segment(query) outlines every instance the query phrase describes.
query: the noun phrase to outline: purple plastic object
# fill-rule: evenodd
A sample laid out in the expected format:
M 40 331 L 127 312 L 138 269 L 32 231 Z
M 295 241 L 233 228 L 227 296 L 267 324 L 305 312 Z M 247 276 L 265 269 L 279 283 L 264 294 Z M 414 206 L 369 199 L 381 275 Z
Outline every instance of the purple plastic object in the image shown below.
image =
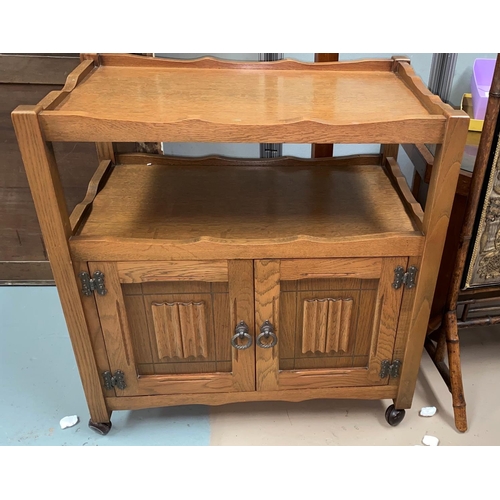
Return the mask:
M 473 106 L 473 111 L 474 119 L 484 120 L 486 111 L 487 104 L 495 66 L 495 59 L 487 59 L 482 58 L 474 60 L 471 84 L 471 90 Z

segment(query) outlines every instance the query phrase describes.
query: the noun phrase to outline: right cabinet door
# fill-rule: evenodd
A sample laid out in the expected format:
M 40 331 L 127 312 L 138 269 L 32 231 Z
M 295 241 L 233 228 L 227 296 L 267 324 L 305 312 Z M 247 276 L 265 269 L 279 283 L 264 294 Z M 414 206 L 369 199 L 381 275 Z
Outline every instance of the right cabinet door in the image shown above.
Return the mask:
M 256 387 L 261 391 L 383 385 L 388 384 L 389 376 L 381 377 L 381 363 L 385 360 L 392 361 L 397 327 L 400 314 L 403 288 L 394 288 L 395 270 L 398 266 L 406 269 L 408 259 L 400 257 L 384 258 L 289 259 L 275 260 L 259 260 L 254 262 L 256 322 Z

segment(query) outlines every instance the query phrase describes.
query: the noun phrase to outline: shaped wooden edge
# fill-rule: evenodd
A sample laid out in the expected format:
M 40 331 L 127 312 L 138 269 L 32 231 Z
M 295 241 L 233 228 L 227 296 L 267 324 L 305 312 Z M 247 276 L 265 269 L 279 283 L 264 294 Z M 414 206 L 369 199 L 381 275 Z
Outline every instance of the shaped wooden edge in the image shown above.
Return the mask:
M 292 156 L 287 156 L 272 158 L 237 158 L 218 155 L 211 155 L 200 157 L 163 156 L 154 154 L 140 153 L 123 153 L 116 155 L 116 163 L 123 165 L 160 165 L 184 168 L 187 166 L 230 166 L 239 167 L 243 166 L 288 167 L 300 167 L 309 168 L 312 166 L 344 167 L 349 166 L 366 166 L 370 165 L 377 166 L 381 164 L 381 154 L 364 154 L 322 158 L 303 158 Z
M 127 54 L 87 54 L 83 57 L 98 61 L 100 65 L 128 67 L 132 66 L 144 68 L 169 68 L 192 69 L 206 69 L 267 70 L 347 71 L 391 71 L 393 62 L 391 59 L 370 59 L 336 62 L 303 62 L 292 59 L 284 59 L 277 61 L 236 61 L 221 59 L 213 57 L 206 57 L 185 60 L 149 57 Z
M 292 121 L 267 124 L 248 124 L 220 123 L 198 119 L 188 119 L 172 122 L 153 122 L 141 120 L 136 121 L 101 118 L 59 111 L 42 110 L 38 116 L 47 141 L 86 142 L 161 142 L 168 138 L 168 142 L 249 142 L 334 143 L 367 143 L 368 137 L 370 143 L 378 144 L 391 143 L 442 143 L 446 121 L 442 115 L 417 116 L 394 120 L 384 120 L 362 123 L 328 123 L 320 120 L 296 119 Z
M 110 175 L 112 170 L 112 163 L 108 160 L 100 162 L 98 167 L 91 179 L 88 186 L 84 200 L 75 207 L 69 218 L 71 227 L 73 234 L 77 232 L 79 226 L 82 221 L 84 216 L 89 209 L 97 194 L 101 191 Z
M 126 397 L 106 397 L 106 402 L 111 410 L 126 410 L 193 404 L 221 405 L 230 403 L 254 401 L 282 401 L 297 402 L 314 399 L 370 399 L 374 400 L 393 399 L 397 393 L 397 386 L 366 386 L 362 387 L 338 387 L 319 389 L 306 389 L 263 391 L 235 392 L 204 394 L 179 394 Z
M 66 98 L 68 94 L 72 91 L 90 75 L 96 66 L 94 60 L 84 60 L 68 75 L 64 87 L 59 91 L 52 91 L 37 104 L 47 111 L 54 108 Z
M 426 87 L 421 78 L 416 75 L 413 68 L 410 64 L 408 59 L 399 59 L 395 58 L 393 70 L 418 99 L 425 108 L 433 115 L 441 115 L 448 119 L 452 116 L 468 116 L 464 111 L 453 109 L 450 105 L 443 102 L 440 97 L 434 94 Z M 409 141 L 412 142 L 429 142 L 427 141 Z
M 391 157 L 385 159 L 384 170 L 398 193 L 406 211 L 419 231 L 423 231 L 423 226 L 424 212 L 420 204 L 416 200 L 407 183 L 406 179 L 402 173 L 399 165 L 395 159 Z

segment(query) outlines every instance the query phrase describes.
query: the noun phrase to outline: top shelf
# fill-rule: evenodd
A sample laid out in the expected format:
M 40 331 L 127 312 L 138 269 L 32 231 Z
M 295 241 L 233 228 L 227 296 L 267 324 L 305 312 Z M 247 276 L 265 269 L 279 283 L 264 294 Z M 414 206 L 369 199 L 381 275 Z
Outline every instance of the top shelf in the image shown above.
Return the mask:
M 442 142 L 447 115 L 457 113 L 428 91 L 406 60 L 382 60 L 308 64 L 288 60 L 268 63 L 247 63 L 229 62 L 206 58 L 194 61 L 178 61 L 126 55 L 102 55 L 85 61 L 69 76 L 64 90 L 50 94 L 41 104 L 40 120 L 47 140 L 108 142 L 113 141 L 239 142 L 350 143 L 360 142 L 369 143 Z

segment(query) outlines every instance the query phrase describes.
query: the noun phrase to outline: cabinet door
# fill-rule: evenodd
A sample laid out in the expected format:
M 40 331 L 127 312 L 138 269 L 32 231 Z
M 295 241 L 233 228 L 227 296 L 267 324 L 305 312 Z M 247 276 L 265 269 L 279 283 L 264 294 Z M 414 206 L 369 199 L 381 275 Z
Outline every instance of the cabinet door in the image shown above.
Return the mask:
M 116 396 L 244 391 L 255 391 L 255 370 L 253 261 L 214 261 L 152 262 L 90 262 L 89 267 L 91 274 L 99 271 L 104 274 L 104 284 L 107 291 L 104 295 L 95 294 L 96 301 L 110 366 L 113 375 L 117 370 L 123 371 L 126 387 L 122 389 L 115 387 Z M 233 341 L 237 349 L 231 345 L 236 326 L 243 321 L 248 333 L 243 331 Z M 251 347 L 242 349 L 251 341 Z
M 256 378 L 257 390 L 313 389 L 330 387 L 383 385 L 388 383 L 388 377 L 381 378 L 381 361 L 392 361 L 397 326 L 401 308 L 402 290 L 393 288 L 395 267 L 407 265 L 407 258 L 372 258 L 340 259 L 296 259 L 255 261 L 256 333 Z

